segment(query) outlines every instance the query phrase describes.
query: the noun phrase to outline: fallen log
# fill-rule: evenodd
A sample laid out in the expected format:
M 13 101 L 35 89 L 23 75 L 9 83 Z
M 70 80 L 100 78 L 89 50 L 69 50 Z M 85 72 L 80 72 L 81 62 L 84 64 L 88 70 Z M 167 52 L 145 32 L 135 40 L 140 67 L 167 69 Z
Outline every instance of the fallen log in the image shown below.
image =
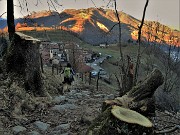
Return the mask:
M 103 103 L 102 108 L 102 113 L 97 117 L 89 128 L 87 132 L 87 135 L 106 135 L 111 134 L 116 135 L 118 134 L 123 135 L 127 134 L 132 135 L 137 134 L 135 135 L 149 134 L 147 135 L 154 134 L 154 131 L 152 126 L 147 126 L 137 122 L 139 120 L 134 120 L 132 123 L 127 120 L 130 115 L 129 115 L 125 118 L 122 119 L 122 114 L 125 115 L 132 110 L 144 115 L 144 116 L 149 117 L 153 114 L 155 113 L 154 100 L 153 95 L 155 91 L 159 86 L 163 84 L 164 79 L 162 74 L 158 69 L 154 69 L 146 78 L 144 81 L 140 82 L 124 95 L 122 97 L 118 97 L 113 100 L 107 100 Z M 116 114 L 112 114 L 112 111 L 115 106 L 119 106 L 120 107 L 128 109 L 122 113 L 120 110 L 122 109 L 118 110 Z M 135 117 L 137 117 L 137 115 L 135 112 L 131 114 Z
M 105 101 L 103 104 L 102 110 L 104 111 L 107 107 L 113 105 L 117 105 L 134 110 L 135 110 L 141 113 L 149 115 L 149 113 L 154 113 L 154 100 L 153 96 L 155 91 L 159 86 L 163 84 L 163 80 L 164 80 L 162 73 L 157 69 L 155 69 L 144 79 L 145 80 L 140 82 L 135 86 L 131 89 L 131 90 L 121 97 L 118 97 L 113 100 L 109 101 L 110 100 Z

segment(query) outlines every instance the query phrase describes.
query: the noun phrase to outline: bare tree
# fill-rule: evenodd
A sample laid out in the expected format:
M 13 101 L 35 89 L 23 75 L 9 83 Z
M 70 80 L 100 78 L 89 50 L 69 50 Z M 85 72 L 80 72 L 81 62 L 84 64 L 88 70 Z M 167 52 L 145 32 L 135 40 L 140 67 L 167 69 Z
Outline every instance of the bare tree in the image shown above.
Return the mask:
M 143 15 L 141 23 L 139 27 L 138 36 L 138 48 L 137 57 L 135 70 L 134 77 L 134 82 L 133 80 L 134 85 L 135 85 L 137 81 L 138 73 L 140 63 L 140 59 L 141 55 L 140 57 L 141 51 L 140 53 L 141 49 L 141 30 L 143 26 L 144 22 L 145 15 L 147 6 L 148 6 L 149 0 L 147 0 L 144 8 Z
M 127 75 L 125 66 L 125 62 L 122 50 L 121 34 L 121 24 L 119 12 L 117 10 L 117 4 L 116 0 L 114 0 L 115 11 L 116 17 L 118 21 L 118 23 L 114 25 L 111 29 L 117 25 L 118 25 L 119 34 L 118 39 L 118 43 L 120 56 L 120 60 L 118 64 L 119 64 L 120 78 L 119 80 L 117 77 L 117 75 L 115 75 L 115 76 L 117 80 L 120 91 L 119 89 L 119 95 L 121 96 L 128 91 L 127 86 L 126 88 L 127 84 Z
M 169 31 L 169 45 L 167 54 L 163 62 L 165 69 L 164 84 L 164 91 L 168 92 L 172 91 L 172 90 L 178 81 L 178 74 L 176 72 L 178 71 L 176 70 L 178 65 L 176 64 L 176 60 L 177 60 L 179 56 L 175 57 L 177 58 L 172 58 L 175 56 L 171 54 L 175 52 L 174 50 L 173 52 L 174 37 L 174 33 L 171 31 Z
M 133 65 L 130 61 L 130 57 L 127 57 L 127 64 L 125 64 L 125 61 L 122 50 L 121 33 L 121 24 L 119 12 L 117 10 L 117 4 L 116 0 L 114 0 L 115 12 L 118 23 L 113 26 L 110 30 L 110 31 L 117 25 L 118 25 L 119 35 L 118 42 L 120 57 L 119 66 L 120 76 L 119 74 L 120 80 L 116 74 L 115 76 L 117 80 L 120 91 L 120 96 L 121 96 L 131 89 L 131 87 L 134 85 L 130 83 L 132 83 L 138 81 L 136 80 L 137 76 L 139 67 L 140 57 L 141 51 L 140 53 L 141 36 L 141 30 L 143 26 L 144 22 L 145 15 L 146 9 L 148 5 L 149 0 L 147 0 L 144 10 L 143 14 L 143 18 L 140 26 L 139 27 L 138 38 L 139 46 L 138 50 L 137 59 L 135 75 L 135 77 L 132 72 L 134 70 L 134 66 Z M 133 78 L 133 82 L 132 80 Z
M 147 34 L 148 46 L 150 43 L 152 35 L 151 32 L 152 26 L 152 22 L 149 22 L 147 28 L 148 26 L 147 30 Z

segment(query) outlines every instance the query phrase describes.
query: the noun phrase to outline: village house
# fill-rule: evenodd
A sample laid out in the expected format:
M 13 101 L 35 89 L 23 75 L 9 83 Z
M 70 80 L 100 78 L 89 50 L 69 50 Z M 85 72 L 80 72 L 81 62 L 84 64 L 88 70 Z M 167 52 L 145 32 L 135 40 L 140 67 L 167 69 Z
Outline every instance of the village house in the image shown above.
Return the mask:
M 99 44 L 99 47 L 102 48 L 107 48 L 109 46 L 106 44 Z
M 51 43 L 51 41 L 44 39 L 38 39 L 41 40 L 40 48 L 43 48 L 41 49 L 45 48 L 49 48 L 51 46 L 49 46 Z
M 60 54 L 60 52 L 59 45 L 56 43 L 50 43 L 49 47 L 50 45 L 50 59 L 51 59 L 56 55 Z
M 69 62 L 75 67 L 79 67 L 80 65 L 84 65 L 88 62 L 91 61 L 92 57 L 92 51 L 90 50 L 85 49 L 81 48 L 78 44 L 71 42 L 65 43 L 61 42 L 55 43 L 57 42 L 52 42 L 44 40 L 41 43 L 40 48 L 40 52 L 42 57 L 43 63 L 43 64 L 47 65 L 51 65 L 50 62 L 50 60 L 55 59 L 59 60 L 60 65 L 61 64 Z
M 63 42 L 59 42 L 57 43 L 45 40 L 42 40 L 42 41 L 40 45 L 40 52 L 43 62 L 43 64 L 48 65 L 50 65 L 50 60 L 55 58 L 57 59 L 61 62 L 66 62 L 68 61 L 66 53 L 64 49 L 64 45 Z

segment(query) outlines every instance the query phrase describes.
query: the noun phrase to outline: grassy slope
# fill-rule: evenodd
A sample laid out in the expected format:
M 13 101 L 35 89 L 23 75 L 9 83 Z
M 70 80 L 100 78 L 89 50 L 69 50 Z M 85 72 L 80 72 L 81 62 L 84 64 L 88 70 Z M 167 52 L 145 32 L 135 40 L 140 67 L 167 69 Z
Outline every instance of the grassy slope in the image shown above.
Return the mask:
M 47 32 L 43 31 L 23 31 L 23 33 L 34 37 L 37 38 L 41 38 L 48 39 L 48 38 L 52 41 L 58 42 L 61 41 L 65 42 L 69 41 L 76 42 L 80 44 L 82 44 L 82 41 L 80 40 L 76 37 L 72 35 L 65 31 L 57 30 L 55 31 L 45 31 Z

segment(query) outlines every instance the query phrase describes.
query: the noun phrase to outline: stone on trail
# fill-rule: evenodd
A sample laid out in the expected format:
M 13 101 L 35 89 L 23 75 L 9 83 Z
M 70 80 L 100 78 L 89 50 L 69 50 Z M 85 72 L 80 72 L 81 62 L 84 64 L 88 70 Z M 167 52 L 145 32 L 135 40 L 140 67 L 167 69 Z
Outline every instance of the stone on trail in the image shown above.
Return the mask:
M 82 91 L 82 94 L 86 94 L 88 95 L 92 92 L 88 91 Z
M 78 107 L 73 104 L 67 104 L 69 103 L 61 105 L 54 105 L 56 106 L 52 107 L 52 110 L 56 110 L 60 112 L 63 112 L 68 109 L 73 110 L 77 108 Z
M 64 134 L 59 134 L 62 135 L 70 135 L 67 133 L 62 133 Z
M 112 94 L 108 95 L 105 97 L 105 100 L 110 99 L 111 99 L 111 100 L 115 98 L 116 97 Z
M 17 134 L 26 130 L 26 128 L 22 126 L 16 126 L 12 128 L 13 133 L 16 134 Z
M 48 135 L 61 135 L 62 132 L 60 131 L 53 131 L 47 134 Z
M 50 126 L 49 124 L 39 121 L 35 121 L 37 122 L 34 122 L 34 124 L 38 129 L 42 131 L 46 131 Z
M 66 135 L 70 134 L 66 132 L 70 129 L 70 124 L 66 123 L 68 124 L 61 124 L 55 127 L 53 131 L 47 135 Z
M 69 96 L 72 96 L 78 92 L 76 90 L 72 90 L 66 94 Z
M 53 100 L 52 102 L 57 104 L 61 103 L 61 102 L 66 100 L 66 97 L 64 96 L 56 96 Z
M 70 103 L 75 103 L 77 101 L 74 99 L 68 99 L 67 102 Z
M 96 94 L 98 95 L 94 95 L 94 97 L 99 98 L 103 98 L 107 96 L 104 94 Z
M 41 134 L 36 131 L 31 131 L 30 133 L 29 131 L 27 135 L 39 135 Z
M 54 129 L 55 131 L 59 130 L 64 131 L 68 131 L 69 127 L 70 129 L 70 124 L 66 123 L 68 124 L 62 124 L 58 126 L 57 125 Z
M 48 134 L 46 135 L 69 135 L 69 133 L 63 133 L 60 131 L 54 131 Z
M 82 93 L 78 93 L 74 94 L 75 98 L 79 98 L 77 99 L 83 98 L 83 97 Z

